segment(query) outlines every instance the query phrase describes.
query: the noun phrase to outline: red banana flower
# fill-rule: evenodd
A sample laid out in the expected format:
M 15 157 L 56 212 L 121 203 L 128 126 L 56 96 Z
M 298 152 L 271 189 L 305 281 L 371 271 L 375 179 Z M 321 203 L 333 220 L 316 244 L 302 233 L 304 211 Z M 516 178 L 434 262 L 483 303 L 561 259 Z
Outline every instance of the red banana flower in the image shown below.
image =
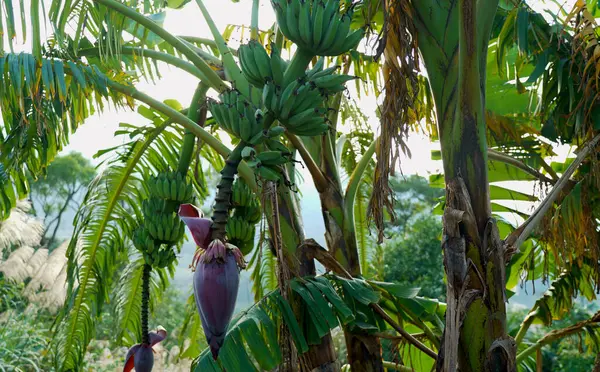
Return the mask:
M 239 268 L 245 268 L 246 265 L 241 251 L 235 246 L 216 239 L 210 242 L 212 220 L 201 218 L 202 214 L 196 207 L 190 204 L 181 204 L 178 214 L 190 230 L 199 249 L 194 256 L 192 266 L 195 270 L 193 282 L 194 292 L 197 307 L 207 341 L 210 347 L 213 358 L 216 360 L 224 341 L 228 325 L 232 317 L 236 302 L 239 285 Z
M 126 356 L 126 360 L 123 372 L 128 372 L 135 368 L 135 372 L 151 372 L 153 367 L 154 359 L 153 351 L 152 347 L 166 338 L 167 334 L 166 330 L 162 327 L 159 326 L 156 332 L 149 332 L 149 344 L 136 344 L 130 348 Z
M 232 317 L 238 293 L 240 260 L 243 265 L 243 257 L 238 248 L 230 244 L 225 244 L 219 240 L 214 240 L 200 257 L 195 270 L 193 284 L 196 303 L 206 338 L 211 350 L 212 356 L 216 360 L 224 341 L 228 325 Z

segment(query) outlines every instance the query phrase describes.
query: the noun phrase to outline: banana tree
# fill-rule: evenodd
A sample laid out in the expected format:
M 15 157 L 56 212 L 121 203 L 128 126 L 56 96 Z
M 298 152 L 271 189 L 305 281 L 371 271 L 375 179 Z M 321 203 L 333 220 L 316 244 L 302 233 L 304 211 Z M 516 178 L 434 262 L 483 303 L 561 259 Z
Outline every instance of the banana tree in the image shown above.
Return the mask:
M 413 50 L 418 47 L 427 73 L 429 91 L 435 104 L 437 129 L 432 135 L 440 141 L 446 196 L 443 206 L 445 267 L 448 284 L 446 321 L 443 341 L 437 363 L 438 370 L 476 370 L 513 369 L 530 351 L 517 357 L 516 345 L 505 326 L 507 278 L 514 286 L 523 267 L 532 278 L 541 275 L 539 264 L 527 265 L 524 261 L 548 250 L 554 251 L 554 267 L 558 272 L 580 267 L 587 256 L 595 257 L 596 230 L 586 222 L 591 210 L 574 207 L 573 200 L 581 200 L 578 188 L 595 179 L 582 164 L 594 164 L 598 137 L 589 113 L 596 107 L 588 99 L 594 96 L 595 86 L 587 77 L 584 67 L 594 41 L 582 35 L 590 35 L 590 16 L 581 12 L 582 4 L 569 15 L 587 30 L 574 39 L 560 24 L 552 26 L 526 3 L 481 1 L 405 2 L 386 4 L 393 48 Z M 518 179 L 535 181 L 552 186 L 552 190 L 531 213 L 525 213 L 501 201 L 508 199 L 536 201 L 539 196 L 520 193 L 495 183 Z M 566 142 L 578 147 L 578 157 L 558 174 L 545 159 L 553 153 L 546 145 L 549 140 Z M 393 56 L 388 63 L 393 74 L 388 83 L 399 93 L 415 87 L 410 58 L 398 63 Z M 518 214 L 526 220 L 522 225 L 513 227 L 498 215 L 506 212 Z M 415 105 L 405 100 L 402 108 L 408 116 Z M 591 245 L 578 238 L 584 230 L 592 240 Z M 515 343 L 519 342 L 533 316 L 524 325 Z M 511 66 L 513 82 L 509 82 L 506 65 Z M 390 100 L 389 90 L 386 100 L 391 108 L 399 99 Z M 522 245 L 535 232 L 534 240 Z M 431 180 L 437 184 L 442 179 L 435 176 Z M 597 270 L 593 269 L 592 278 L 597 278 Z M 500 230 L 506 239 L 500 240 Z M 525 82 L 519 78 L 529 75 Z

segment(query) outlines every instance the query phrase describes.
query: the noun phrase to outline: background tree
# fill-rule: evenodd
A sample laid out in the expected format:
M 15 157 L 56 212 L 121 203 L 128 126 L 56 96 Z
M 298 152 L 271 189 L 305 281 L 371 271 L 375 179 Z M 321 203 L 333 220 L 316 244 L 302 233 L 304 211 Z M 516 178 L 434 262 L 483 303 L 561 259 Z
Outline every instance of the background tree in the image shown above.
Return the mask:
M 440 239 L 442 228 L 440 216 L 433 215 L 434 208 L 443 194 L 441 190 L 430 186 L 428 180 L 417 175 L 390 177 L 390 186 L 394 194 L 395 221 L 386 223 L 386 239 L 380 253 L 384 258 L 380 261 L 383 268 L 383 275 L 379 279 L 404 285 L 408 287 L 417 286 L 421 288 L 419 294 L 425 297 L 443 300 L 445 296 L 444 274 L 439 269 L 442 264 L 442 253 L 440 249 Z
M 56 237 L 65 213 L 69 210 L 78 211 L 83 197 L 82 193 L 95 176 L 95 168 L 91 165 L 90 161 L 77 152 L 72 152 L 65 155 L 59 156 L 49 165 L 45 173 L 32 183 L 30 195 L 34 205 L 39 205 L 45 226 L 44 237 L 42 244 L 47 246 L 51 250 L 61 243 L 56 241 Z M 34 215 L 39 213 L 34 208 Z
M 383 279 L 387 282 L 392 282 L 402 284 L 406 286 L 417 286 L 421 288 L 420 295 L 430 298 L 436 298 L 443 301 L 445 297 L 444 275 L 439 268 L 443 261 L 442 254 L 439 248 L 441 243 L 440 239 L 441 223 L 439 216 L 421 216 L 411 221 L 405 229 L 402 235 L 397 235 L 386 241 L 383 251 L 385 267 Z

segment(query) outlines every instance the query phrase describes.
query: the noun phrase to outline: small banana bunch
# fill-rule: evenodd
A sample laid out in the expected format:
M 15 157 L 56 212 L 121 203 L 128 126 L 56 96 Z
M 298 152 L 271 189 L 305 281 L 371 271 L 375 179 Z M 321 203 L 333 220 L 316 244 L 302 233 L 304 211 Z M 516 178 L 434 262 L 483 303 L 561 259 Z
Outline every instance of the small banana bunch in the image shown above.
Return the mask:
M 312 136 L 319 135 L 328 130 L 325 115 L 328 111 L 325 105 L 328 96 L 344 90 L 346 82 L 355 78 L 355 76 L 335 74 L 339 66 L 335 66 L 324 69 L 324 59 L 320 58 L 312 69 L 303 76 L 292 82 L 282 89 L 271 81 L 267 81 L 263 88 L 262 100 L 267 110 L 272 112 L 282 125 L 291 133 L 303 136 Z
M 350 29 L 353 13 L 352 7 L 342 14 L 340 10 L 340 0 L 270 0 L 276 14 L 278 24 L 285 37 L 294 42 L 299 48 L 318 56 L 337 56 L 355 48 L 363 37 L 365 33 L 363 29 L 352 31 Z
M 221 128 L 236 137 L 248 143 L 257 144 L 263 137 L 263 130 L 262 126 L 264 117 L 262 110 L 256 108 L 245 100 L 241 94 L 236 90 L 228 90 L 219 95 L 220 102 L 211 99 L 208 104 L 211 112 L 213 116 Z
M 181 174 L 177 172 L 173 172 L 167 173 L 163 172 L 155 176 L 150 176 L 146 183 L 150 191 L 150 194 L 162 199 L 177 202 L 180 204 L 190 202 L 193 197 L 193 188 L 191 183 L 187 183 Z
M 262 216 L 262 210 L 259 201 L 257 197 L 243 180 L 238 178 L 234 183 L 232 187 L 232 214 L 227 221 L 226 230 L 228 242 L 238 247 L 243 255 L 247 255 L 253 248 L 256 229 L 255 225 L 259 222 Z
M 258 88 L 262 88 L 266 81 L 273 81 L 277 84 L 281 84 L 287 64 L 282 60 L 279 49 L 273 44 L 271 44 L 271 55 L 270 57 L 262 44 L 255 40 L 251 40 L 248 44 L 241 45 L 238 50 L 238 54 L 242 73 L 252 85 Z
M 258 176 L 266 180 L 277 182 L 283 180 L 282 173 L 279 166 L 286 164 L 292 160 L 292 154 L 280 141 L 270 139 L 266 141 L 267 150 L 261 151 L 258 155 L 253 147 L 245 147 L 242 151 L 242 157 L 250 167 L 254 169 Z M 271 150 L 268 145 L 272 146 L 275 145 L 276 150 Z
M 171 264 L 176 258 L 174 247 L 183 237 L 185 232 L 185 226 L 175 211 L 178 205 L 192 201 L 193 197 L 193 186 L 187 182 L 183 176 L 177 172 L 164 172 L 145 180 L 149 190 L 149 198 L 142 202 L 142 210 L 143 220 L 133 234 L 132 238 L 134 245 L 143 255 L 145 262 L 156 268 L 163 268 Z

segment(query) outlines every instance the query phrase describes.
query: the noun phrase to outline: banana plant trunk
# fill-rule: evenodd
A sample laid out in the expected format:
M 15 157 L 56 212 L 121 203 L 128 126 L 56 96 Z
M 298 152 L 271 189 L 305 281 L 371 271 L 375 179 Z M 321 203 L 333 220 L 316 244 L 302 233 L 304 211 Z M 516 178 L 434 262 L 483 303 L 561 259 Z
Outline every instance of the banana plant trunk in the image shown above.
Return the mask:
M 497 0 L 425 0 L 412 2 L 420 49 L 426 67 L 436 107 L 446 186 L 446 202 L 443 219 L 443 236 L 444 266 L 447 277 L 447 308 L 444 335 L 436 366 L 437 371 L 516 371 L 515 344 L 506 332 L 505 261 L 504 250 L 495 221 L 491 216 L 487 167 L 487 150 L 485 112 L 485 69 L 490 30 L 498 4 Z
M 319 160 L 319 166 L 327 182 L 327 186 L 319 190 L 322 211 L 325 227 L 325 236 L 328 250 L 336 259 L 353 277 L 361 277 L 361 270 L 353 216 L 347 215 L 345 211 L 345 198 L 339 176 L 339 168 L 336 163 L 333 142 L 329 135 L 323 135 L 319 146 L 307 142 L 312 140 L 305 139 L 308 148 L 312 150 L 312 157 Z M 376 372 L 383 371 L 383 364 L 380 341 L 378 337 L 356 330 L 344 329 L 348 360 L 353 372 Z M 337 116 L 330 121 L 335 125 Z M 339 108 L 339 98 L 334 103 Z
M 280 187 L 278 191 L 278 211 L 283 249 L 292 259 L 286 261 L 293 273 L 297 273 L 300 277 L 312 275 L 316 275 L 314 259 L 309 259 L 304 251 L 298 247 L 305 240 L 304 229 L 299 207 L 295 195 L 286 188 Z M 287 371 L 293 371 L 338 372 L 340 368 L 330 332 L 322 338 L 320 345 L 309 345 L 309 349 L 305 354 L 298 357 L 299 362 L 287 367 Z M 292 292 L 291 301 L 292 307 L 301 327 L 306 321 L 310 321 L 308 315 L 304 310 L 299 299 Z M 274 237 L 272 219 L 268 219 L 270 235 Z
M 332 254 L 352 276 L 357 277 L 361 276 L 361 270 L 354 228 L 344 213 L 344 198 L 338 187 L 330 183 L 330 187 L 320 194 L 323 216 L 326 230 L 325 235 L 328 248 Z M 380 339 L 365 332 L 353 331 L 346 329 L 344 331 L 347 349 L 348 359 L 352 371 L 368 372 L 383 371 Z

